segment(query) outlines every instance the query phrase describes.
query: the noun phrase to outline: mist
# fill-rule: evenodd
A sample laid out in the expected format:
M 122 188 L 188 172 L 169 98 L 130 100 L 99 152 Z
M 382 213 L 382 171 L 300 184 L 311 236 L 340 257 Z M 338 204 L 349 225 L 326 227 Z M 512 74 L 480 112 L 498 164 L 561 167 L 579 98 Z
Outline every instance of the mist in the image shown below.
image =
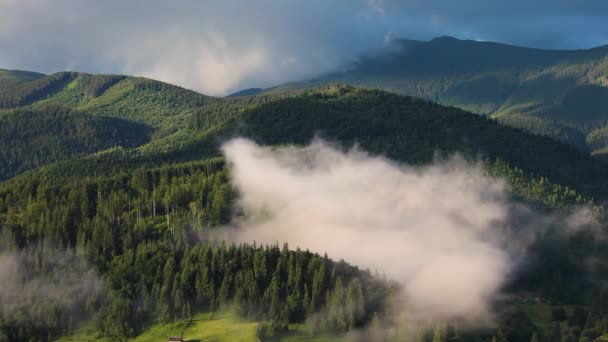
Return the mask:
M 86 262 L 83 256 L 68 250 L 63 250 L 48 246 L 36 248 L 26 248 L 20 251 L 8 250 L 0 248 L 0 311 L 0 319 L 10 322 L 14 320 L 23 325 L 45 326 L 45 324 L 53 325 L 57 320 L 64 326 L 73 328 L 82 319 L 86 319 L 87 308 L 96 307 L 99 302 L 109 294 L 107 285 Z M 49 308 L 53 308 L 54 316 L 49 316 Z
M 524 260 L 528 247 L 548 226 L 555 223 L 557 218 L 538 214 L 512 199 L 503 180 L 487 176 L 480 165 L 455 157 L 424 166 L 401 165 L 379 156 L 372 156 L 355 147 L 345 152 L 321 140 L 314 140 L 309 146 L 263 147 L 244 139 L 235 139 L 224 144 L 222 149 L 231 169 L 234 184 L 239 197 L 238 205 L 244 214 L 238 219 L 235 240 L 239 242 L 288 243 L 291 249 L 298 247 L 329 255 L 334 260 L 342 259 L 357 266 L 380 272 L 401 284 L 403 293 L 398 299 L 401 313 L 405 313 L 411 320 L 457 321 L 471 328 L 492 324 L 494 317 L 492 306 L 519 263 Z M 590 223 L 588 212 L 578 211 L 568 224 L 576 229 Z

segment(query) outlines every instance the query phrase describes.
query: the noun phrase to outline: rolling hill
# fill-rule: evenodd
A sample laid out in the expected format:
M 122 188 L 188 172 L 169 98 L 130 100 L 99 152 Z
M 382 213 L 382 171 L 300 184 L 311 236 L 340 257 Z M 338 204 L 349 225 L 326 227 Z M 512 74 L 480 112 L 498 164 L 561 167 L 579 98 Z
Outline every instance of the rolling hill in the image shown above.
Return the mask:
M 450 37 L 440 37 L 429 41 L 395 40 L 385 52 L 372 56 L 362 57 L 345 71 L 328 74 L 307 82 L 294 82 L 263 90 L 269 92 L 309 88 L 333 82 L 376 88 L 435 101 L 441 104 L 458 107 L 474 113 L 491 116 L 506 124 L 536 133 L 554 137 L 580 148 L 599 152 L 597 136 L 603 136 L 608 119 L 608 45 L 586 50 L 545 50 L 521 47 L 489 42 L 462 40 Z
M 384 310 L 383 303 L 395 289 L 393 283 L 355 266 L 306 251 L 272 246 L 212 244 L 200 239 L 200 234 L 230 221 L 237 195 L 231 187 L 230 172 L 218 148 L 230 137 L 245 136 L 265 145 L 305 144 L 318 135 L 349 149 L 355 143 L 371 153 L 380 154 L 396 161 L 419 165 L 433 162 L 434 158 L 459 153 L 471 160 L 480 161 L 488 174 L 505 178 L 514 195 L 545 210 L 569 210 L 581 205 L 598 206 L 608 198 L 606 164 L 568 144 L 501 124 L 496 119 L 420 99 L 384 91 L 338 84 L 295 91 L 279 91 L 253 96 L 214 98 L 162 82 L 136 77 L 62 72 L 8 87 L 0 92 L 0 155 L 9 166 L 0 185 L 0 248 L 19 252 L 19 259 L 33 263 L 33 269 L 64 280 L 78 277 L 56 268 L 53 245 L 83 259 L 108 283 L 108 295 L 87 297 L 78 316 L 68 307 L 36 299 L 35 293 L 22 291 L 23 302 L 36 303 L 34 313 L 22 307 L 2 308 L 13 313 L 0 319 L 0 337 L 44 340 L 77 333 L 74 338 L 154 338 L 184 328 L 180 324 L 209 312 L 235 311 L 246 322 L 239 325 L 248 338 L 275 338 L 291 327 L 300 327 L 312 317 L 320 317 L 310 328 L 316 336 L 340 336 L 350 329 L 365 326 Z M 592 311 L 587 300 L 592 294 L 583 291 L 586 259 L 603 251 L 584 237 L 567 243 L 544 242 L 534 251 L 538 267 L 513 280 L 513 286 Z M 509 338 L 519 331 L 549 331 L 544 320 L 536 327 L 526 313 L 501 321 Z M 601 324 L 604 313 L 600 307 L 586 320 L 568 312 L 573 322 L 564 325 L 564 332 L 581 334 L 580 327 Z M 182 331 L 192 339 L 202 335 L 198 329 L 223 329 L 232 322 L 200 319 Z M 480 341 L 489 340 L 497 331 L 474 332 Z M 75 303 L 76 299 L 64 298 L 61 303 Z M 88 331 L 74 329 L 84 323 Z M 23 280 L 36 276 L 23 273 Z
M 500 159 L 536 177 L 545 176 L 557 183 L 573 187 L 589 196 L 603 198 L 607 192 L 601 180 L 604 176 L 604 164 L 567 145 L 502 125 L 494 120 L 460 110 L 386 92 L 335 85 L 313 90 L 279 92 L 253 97 L 212 98 L 185 89 L 149 79 L 112 75 L 94 75 L 64 72 L 55 74 L 10 88 L 5 93 L 5 104 L 22 102 L 33 111 L 45 112 L 47 107 L 64 107 L 88 117 L 113 118 L 113 123 L 140 125 L 125 142 L 114 141 L 113 146 L 133 147 L 141 145 L 138 149 L 124 151 L 129 155 L 128 162 L 152 164 L 159 160 L 181 162 L 218 155 L 217 144 L 226 137 L 245 134 L 268 143 L 304 143 L 318 133 L 325 134 L 327 138 L 352 143 L 357 142 L 374 152 L 386 154 L 392 158 L 412 163 L 429 162 L 437 151 L 466 153 L 470 158 Z M 57 174 L 69 174 L 88 169 L 86 160 L 93 160 L 99 164 L 99 157 L 67 162 L 78 163 L 80 168 L 71 167 L 69 172 L 58 171 Z M 33 164 L 26 160 L 24 165 L 39 166 L 48 162 L 65 160 L 71 153 L 41 160 Z M 111 146 L 107 143 L 99 148 L 93 146 L 87 151 L 94 152 Z M 24 121 L 29 117 L 12 114 L 15 121 Z M 22 96 L 25 94 L 39 94 L 34 97 Z M 93 169 L 100 170 L 104 166 L 96 165 Z M 601 135 L 594 139 L 601 142 Z
M 113 147 L 133 147 L 138 146 L 148 141 L 152 129 L 144 125 L 118 118 L 102 116 L 93 116 L 83 113 L 73 112 L 63 107 L 48 106 L 41 109 L 16 109 L 0 115 L 0 180 L 9 178 L 14 175 L 33 168 L 46 164 L 89 154 Z
M 0 69 L 0 89 L 11 87 L 18 84 L 44 77 L 46 75 L 39 73 L 27 71 L 14 70 Z

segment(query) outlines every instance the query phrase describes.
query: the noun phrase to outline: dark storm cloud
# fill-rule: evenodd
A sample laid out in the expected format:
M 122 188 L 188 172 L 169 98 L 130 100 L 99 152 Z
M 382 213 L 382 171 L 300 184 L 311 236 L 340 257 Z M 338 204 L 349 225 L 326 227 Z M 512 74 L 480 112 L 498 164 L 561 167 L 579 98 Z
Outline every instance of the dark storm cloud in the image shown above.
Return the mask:
M 451 35 L 461 38 L 488 40 L 545 48 L 585 48 L 608 43 L 608 2 L 583 0 L 492 1 L 472 0 L 455 1 L 449 0 L 297 0 L 273 1 L 269 0 L 159 1 L 0 0 L 0 67 L 25 69 L 49 72 L 68 69 L 92 72 L 138 74 L 171 82 L 207 93 L 220 94 L 246 87 L 266 86 L 285 81 L 310 77 L 337 68 L 362 53 L 382 48 L 387 39 L 398 37 L 417 39 L 427 39 L 440 35 Z

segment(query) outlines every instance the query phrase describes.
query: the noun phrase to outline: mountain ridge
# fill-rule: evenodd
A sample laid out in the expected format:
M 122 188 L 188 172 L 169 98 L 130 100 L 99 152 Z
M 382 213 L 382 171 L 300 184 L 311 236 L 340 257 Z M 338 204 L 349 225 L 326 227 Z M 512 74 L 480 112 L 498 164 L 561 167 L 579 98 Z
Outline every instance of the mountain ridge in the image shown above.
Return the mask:
M 94 75 L 74 73 L 64 73 L 70 79 L 44 98 L 35 100 L 26 106 L 38 111 L 45 111 L 50 106 L 62 106 L 91 117 L 112 117 L 145 125 L 145 136 L 138 137 L 139 141 L 150 141 L 126 152 L 150 158 L 172 158 L 181 162 L 191 160 L 196 156 L 217 156 L 216 142 L 226 136 L 241 134 L 237 127 L 260 127 L 257 122 L 266 120 L 266 115 L 249 122 L 245 120 L 250 113 L 265 107 L 274 112 L 273 105 L 292 100 L 295 108 L 312 106 L 307 112 L 311 119 L 317 117 L 313 107 L 322 112 L 335 111 L 332 106 L 336 106 L 340 117 L 352 104 L 348 101 L 359 101 L 361 105 L 388 111 L 395 123 L 386 123 L 387 127 L 396 125 L 400 114 L 405 120 L 411 112 L 416 113 L 416 121 L 410 125 L 419 125 L 432 120 L 450 120 L 454 126 L 445 132 L 451 132 L 443 138 L 432 134 L 413 145 L 423 143 L 427 145 L 417 153 L 425 156 L 427 162 L 443 139 L 453 139 L 453 148 L 443 144 L 447 150 L 456 152 L 454 146 L 459 146 L 466 150 L 484 152 L 490 145 L 491 158 L 499 157 L 534 174 L 545 176 L 558 175 L 560 157 L 569 161 L 568 170 L 574 165 L 581 165 L 582 169 L 596 170 L 587 175 L 587 179 L 596 179 L 603 164 L 590 158 L 583 152 L 575 152 L 567 145 L 537 139 L 532 135 L 523 134 L 504 128 L 490 120 L 472 120 L 471 114 L 458 109 L 429 104 L 410 98 L 370 89 L 362 89 L 339 85 L 334 85 L 316 90 L 275 93 L 250 97 L 215 98 L 165 83 L 143 78 L 111 75 Z M 506 145 L 510 139 L 517 139 L 511 145 L 520 145 L 520 141 L 532 141 L 530 154 L 540 146 L 555 145 L 542 152 L 538 149 L 537 156 L 558 151 L 563 154 L 546 166 L 531 166 L 528 161 L 518 164 L 525 159 L 509 157 L 507 148 L 500 145 L 492 134 L 503 136 Z M 380 121 L 361 121 L 355 131 L 343 137 L 355 142 L 358 134 L 365 134 L 365 130 L 385 128 L 375 127 Z M 315 131 L 330 132 L 329 127 L 317 126 L 323 122 L 319 117 L 317 124 L 301 123 L 312 130 L 305 132 L 310 139 Z M 107 80 L 114 80 L 97 95 L 88 90 L 91 84 L 105 85 Z M 565 173 L 554 180 L 573 186 L 581 180 L 562 178 Z M 348 115 L 343 117 L 344 123 L 330 122 L 332 131 L 340 125 L 348 126 L 347 121 L 355 118 Z M 461 122 L 469 122 L 480 127 L 481 132 L 473 132 Z M 334 98 L 335 105 L 329 106 L 320 102 L 326 97 Z M 585 185 L 581 190 L 588 195 L 593 194 L 592 187 Z M 393 107 L 384 103 L 385 99 L 389 103 L 405 103 L 402 107 Z M 361 118 L 378 115 L 372 111 L 366 110 Z M 364 98 L 365 103 L 354 99 L 354 93 Z M 428 118 L 417 111 L 426 107 Z M 481 139 L 475 136 L 485 131 L 489 132 Z M 415 158 L 406 158 L 406 162 L 420 162 Z M 278 118 L 270 124 L 281 123 L 283 119 Z M 253 137 L 260 136 L 260 132 L 251 132 Z M 304 133 L 294 132 L 292 136 L 299 136 Z M 359 111 L 358 107 L 353 107 L 350 111 Z M 54 161 L 65 160 L 59 156 Z M 285 112 L 294 111 L 284 107 Z M 276 134 L 286 129 L 281 127 Z M 406 136 L 398 139 L 411 139 Z M 470 141 L 464 145 L 461 141 Z M 525 154 L 523 147 L 520 153 Z
M 483 42 L 446 37 L 441 37 L 428 41 L 396 40 L 384 52 L 369 56 L 363 56 L 343 71 L 332 72 L 306 81 L 284 83 L 257 93 L 269 93 L 317 87 L 335 82 L 386 90 L 400 94 L 419 97 L 445 105 L 458 107 L 477 114 L 489 115 L 507 124 L 539 134 L 552 137 L 583 149 L 589 149 L 598 153 L 605 147 L 587 143 L 591 133 L 599 134 L 608 123 L 608 44 L 589 49 L 569 50 L 552 50 L 531 48 L 492 42 Z
M 45 74 L 29 71 L 17 70 L 1 69 L 0 67 L 0 90 L 6 88 L 25 82 L 37 79 L 46 76 Z

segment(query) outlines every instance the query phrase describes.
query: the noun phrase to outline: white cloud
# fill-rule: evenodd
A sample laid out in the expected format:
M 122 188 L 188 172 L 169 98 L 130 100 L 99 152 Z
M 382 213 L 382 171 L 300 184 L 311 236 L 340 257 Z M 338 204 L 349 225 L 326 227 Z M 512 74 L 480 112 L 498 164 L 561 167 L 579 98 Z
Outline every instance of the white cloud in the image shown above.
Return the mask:
M 368 0 L 369 5 L 376 11 L 379 13 L 384 14 L 385 14 L 384 0 Z
M 425 166 L 400 165 L 384 158 L 371 156 L 355 148 L 344 153 L 319 139 L 304 147 L 264 147 L 244 139 L 235 139 L 224 144 L 222 149 L 231 169 L 233 183 L 239 194 L 239 204 L 246 215 L 237 221 L 230 237 L 238 242 L 289 243 L 291 249 L 298 247 L 329 255 L 334 260 L 343 259 L 350 263 L 382 272 L 403 286 L 402 296 L 395 299 L 400 324 L 422 327 L 429 321 L 459 321 L 462 328 L 483 326 L 494 321 L 493 302 L 503 297 L 502 288 L 511 277 L 515 268 L 524 261 L 530 245 L 549 230 L 558 227 L 558 232 L 566 238 L 583 230 L 598 234 L 599 228 L 594 213 L 587 208 L 581 208 L 569 216 L 540 214 L 512 199 L 503 180 L 487 176 L 480 165 L 469 163 L 457 157 Z
M 506 227 L 511 209 L 503 181 L 486 177 L 480 168 L 457 159 L 421 168 L 399 166 L 382 158 L 369 156 L 355 149 L 345 154 L 318 140 L 305 148 L 290 147 L 279 150 L 258 146 L 246 140 L 235 140 L 226 144 L 223 150 L 231 166 L 234 183 L 240 194 L 240 204 L 249 215 L 238 232 L 238 240 L 270 243 L 287 241 L 292 248 L 299 246 L 365 267 L 382 271 L 404 285 L 404 296 L 408 313 L 438 319 L 460 319 L 473 324 L 487 323 L 491 316 L 490 304 L 500 290 L 515 262 L 513 253 L 522 249 L 507 249 L 503 243 L 508 237 Z
M 162 80 L 189 88 L 198 90 L 208 95 L 222 95 L 239 87 L 241 81 L 250 77 L 263 70 L 270 70 L 270 63 L 272 59 L 266 46 L 260 43 L 241 44 L 237 46 L 221 33 L 212 31 L 196 36 L 178 29 L 172 29 L 160 34 L 151 34 L 141 38 L 137 49 L 132 49 L 130 44 L 119 46 L 111 50 L 107 55 L 108 60 L 123 60 L 122 73 L 144 75 L 151 78 Z
M 63 70 L 68 67 L 83 71 L 108 73 L 115 72 L 141 75 L 195 89 L 207 94 L 220 95 L 246 87 L 270 86 L 280 82 L 309 77 L 332 70 L 359 53 L 382 46 L 383 33 L 362 25 L 361 13 L 373 12 L 364 0 L 331 4 L 325 1 L 315 0 L 306 3 L 257 0 L 249 2 L 233 1 L 212 2 L 186 1 L 179 6 L 158 1 L 126 2 L 111 1 L 85 4 L 74 0 L 62 0 L 54 2 L 5 2 L 0 3 L 0 24 L 3 29 L 0 35 L 0 60 L 5 59 L 11 68 L 32 69 L 48 72 Z

